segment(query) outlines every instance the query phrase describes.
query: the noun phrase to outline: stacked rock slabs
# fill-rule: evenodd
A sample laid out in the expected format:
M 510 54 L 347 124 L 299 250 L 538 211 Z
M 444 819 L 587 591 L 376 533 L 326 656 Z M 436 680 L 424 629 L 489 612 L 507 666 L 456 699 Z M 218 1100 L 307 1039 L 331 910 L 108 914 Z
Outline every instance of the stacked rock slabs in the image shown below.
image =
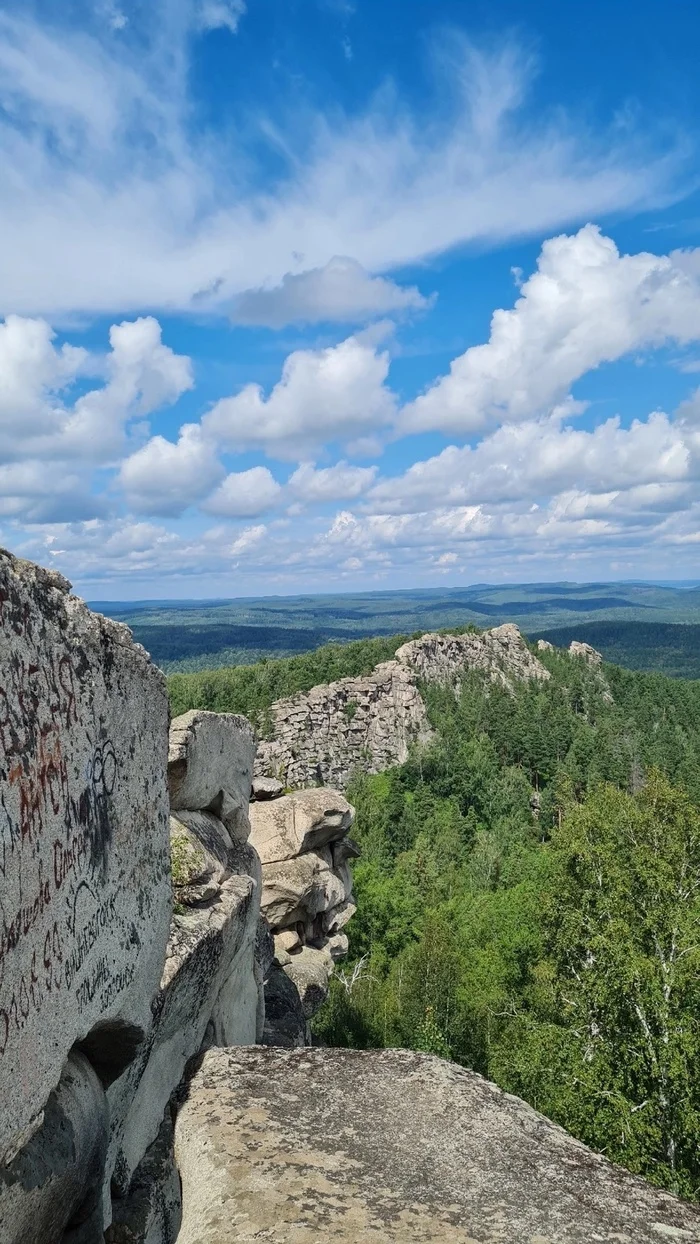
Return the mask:
M 309 1044 L 308 1021 L 326 998 L 335 960 L 347 954 L 348 945 L 344 927 L 355 911 L 348 859 L 358 852 L 348 837 L 355 811 L 340 792 L 325 788 L 304 790 L 250 804 L 251 844 L 260 856 L 262 871 L 262 909 L 274 936 L 274 960 L 267 973 L 265 989 L 266 1011 L 265 1044 L 296 1046 Z

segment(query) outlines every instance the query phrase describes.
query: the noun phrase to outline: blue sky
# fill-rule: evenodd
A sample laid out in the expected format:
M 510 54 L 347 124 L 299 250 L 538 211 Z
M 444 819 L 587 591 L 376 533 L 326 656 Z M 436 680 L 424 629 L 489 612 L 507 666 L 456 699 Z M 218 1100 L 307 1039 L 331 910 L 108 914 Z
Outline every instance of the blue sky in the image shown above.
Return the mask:
M 443 0 L 83 0 L 4 5 L 0 4 L 0 543 L 61 571 L 88 597 L 202 597 L 528 580 L 697 577 L 700 551 L 700 94 L 696 68 L 700 10 L 692 3 L 513 3 Z

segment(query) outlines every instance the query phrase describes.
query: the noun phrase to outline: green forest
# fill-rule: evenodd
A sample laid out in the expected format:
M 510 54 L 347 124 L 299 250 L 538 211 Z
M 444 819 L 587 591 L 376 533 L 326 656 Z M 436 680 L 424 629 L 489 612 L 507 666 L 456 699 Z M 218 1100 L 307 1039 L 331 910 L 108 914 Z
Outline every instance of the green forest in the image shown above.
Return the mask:
M 348 793 L 358 811 L 354 834 L 363 852 L 355 867 L 356 914 L 348 926 L 350 954 L 333 979 L 329 1000 L 314 1021 L 317 1042 L 358 1047 L 402 1046 L 427 1050 L 472 1067 L 558 1122 L 589 1145 L 657 1184 L 700 1201 L 700 683 L 604 665 L 600 671 L 560 650 L 538 654 L 551 673 L 549 682 L 519 684 L 512 693 L 472 673 L 457 694 L 445 688 L 424 688 L 435 740 L 404 765 L 377 776 L 357 776 Z M 339 643 L 283 660 L 168 679 L 174 713 L 192 707 L 245 712 L 265 731 L 272 700 L 341 676 L 367 673 L 409 636 Z
M 700 1199 L 700 685 L 604 667 L 613 702 L 599 677 L 582 660 L 546 653 L 551 682 L 520 686 L 514 695 L 471 675 L 458 697 L 443 689 L 426 691 L 437 738 L 429 750 L 386 774 L 358 778 L 349 793 L 358 810 L 355 834 L 363 853 L 355 868 L 357 913 L 349 924 L 350 960 L 336 972 L 329 1000 L 314 1022 L 318 1042 L 359 1047 L 405 1046 L 431 1051 L 475 1069 L 530 1103 L 595 1149 L 658 1184 L 692 1199 Z
M 533 638 L 543 633 L 560 647 L 571 638 L 586 639 L 609 660 L 630 668 L 657 670 L 677 677 L 700 677 L 700 584 L 600 583 L 547 583 L 539 584 L 475 585 L 458 588 L 397 590 L 290 597 L 271 597 L 213 601 L 91 602 L 93 608 L 129 625 L 137 639 L 168 674 L 206 671 L 310 652 L 324 644 L 338 644 L 379 636 L 388 637 L 470 626 L 485 628 L 512 621 Z

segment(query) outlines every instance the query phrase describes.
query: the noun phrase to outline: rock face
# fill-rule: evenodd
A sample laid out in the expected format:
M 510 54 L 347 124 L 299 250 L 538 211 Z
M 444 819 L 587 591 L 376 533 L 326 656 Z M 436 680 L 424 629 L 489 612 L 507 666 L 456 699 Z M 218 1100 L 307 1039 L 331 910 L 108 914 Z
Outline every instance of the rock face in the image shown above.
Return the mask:
M 0 554 L 0 1244 L 173 1244 L 180 1221 L 180 1185 L 173 1157 L 170 1099 L 190 1061 L 211 1044 L 255 1044 L 265 1026 L 263 980 L 274 959 L 272 936 L 260 917 L 261 861 L 247 841 L 254 744 L 251 726 L 238 716 L 191 712 L 173 723 L 168 748 L 168 708 L 163 677 L 126 628 L 91 613 L 60 577 Z M 337 828 L 335 822 L 321 831 L 324 844 Z M 309 815 L 306 826 L 312 835 L 318 819 Z
M 463 672 L 474 670 L 487 674 L 491 679 L 509 688 L 516 681 L 531 679 L 546 680 L 550 677 L 549 673 L 531 653 L 517 627 L 510 622 L 479 634 L 451 635 L 427 634 L 416 640 L 410 641 L 397 650 L 396 660 L 410 668 L 423 680 L 430 683 L 458 683 Z
M 399 647 L 394 660 L 379 664 L 369 676 L 343 679 L 279 701 L 272 705 L 273 739 L 260 742 L 255 767 L 256 780 L 273 777 L 290 789 L 324 784 L 344 788 L 355 772 L 375 773 L 406 761 L 411 744 L 428 740 L 430 732 L 426 709 L 420 693 L 420 682 L 458 684 L 465 671 L 477 670 L 506 687 L 521 679 L 549 679 L 549 673 L 531 653 L 516 626 L 508 623 L 481 634 L 457 636 L 430 634 Z
M 347 952 L 347 939 L 340 931 L 355 910 L 352 900 L 352 880 L 347 862 L 357 850 L 347 837 L 354 819 L 354 810 L 341 793 L 324 788 L 303 790 L 269 801 L 252 804 L 250 809 L 251 831 L 250 842 L 262 861 L 262 888 L 261 907 L 274 937 L 274 957 L 265 974 L 266 1023 L 263 1034 L 266 1045 L 301 1046 L 309 1043 L 308 1021 L 326 998 L 335 961 Z
M 123 1235 L 129 1223 L 141 1221 L 145 1212 L 166 1223 L 175 1221 L 171 1196 L 167 1199 L 168 1211 L 144 1194 L 154 1165 L 164 1170 L 162 1127 L 170 1096 L 179 1083 L 189 1060 L 206 1044 L 254 1044 L 262 1035 L 262 979 L 256 969 L 255 950 L 260 911 L 261 871 L 258 856 L 246 840 L 249 833 L 248 806 L 254 747 L 248 720 L 232 715 L 189 713 L 171 723 L 167 780 L 176 809 L 169 818 L 174 912 L 159 988 L 153 992 L 151 1025 L 137 1055 L 120 1081 L 109 1092 L 113 1129 L 107 1168 L 111 1173 L 111 1194 L 117 1197 L 116 1220 Z M 109 1244 L 120 1242 L 116 1227 Z M 227 823 L 210 809 L 215 807 Z
M 581 658 L 594 667 L 598 667 L 602 665 L 603 658 L 601 653 L 587 643 L 575 640 L 570 643 L 568 651 L 571 656 Z
M 74 1044 L 84 1043 L 105 1082 L 117 1075 L 151 1022 L 151 1001 L 160 980 L 170 918 L 171 901 L 168 854 L 168 804 L 165 774 L 168 710 L 164 679 L 124 626 L 91 613 L 60 576 L 0 553 L 0 1032 L 0 1158 L 7 1162 L 41 1124 L 42 1112 Z
M 263 1239 L 269 1244 L 404 1244 L 408 1241 L 441 1244 L 593 1244 L 663 1244 L 668 1240 L 696 1242 L 700 1239 L 700 1212 L 604 1160 L 520 1101 L 471 1072 L 429 1055 L 400 1050 L 364 1051 L 319 1049 L 291 1050 L 211 1050 L 191 1083 L 177 1118 L 175 1144 L 183 1191 L 183 1219 L 178 1244 L 242 1244 Z
M 239 715 L 192 710 L 173 720 L 170 728 L 168 762 L 168 783 L 171 809 L 176 812 L 181 810 L 208 811 L 216 815 L 224 824 L 231 837 L 238 841 L 246 841 L 250 830 L 247 813 L 251 787 L 251 776 L 255 747 L 252 729 L 247 719 Z
M 108 1138 L 108 1111 L 103 1087 L 95 1070 L 85 1056 L 74 1050 L 69 1056 L 58 1084 L 49 1097 L 44 1110 L 42 1126 L 8 1166 L 0 1169 L 0 1240 L 36 1244 L 62 1237 L 63 1231 L 80 1230 L 86 1239 L 101 1239 L 102 1210 L 100 1190 Z

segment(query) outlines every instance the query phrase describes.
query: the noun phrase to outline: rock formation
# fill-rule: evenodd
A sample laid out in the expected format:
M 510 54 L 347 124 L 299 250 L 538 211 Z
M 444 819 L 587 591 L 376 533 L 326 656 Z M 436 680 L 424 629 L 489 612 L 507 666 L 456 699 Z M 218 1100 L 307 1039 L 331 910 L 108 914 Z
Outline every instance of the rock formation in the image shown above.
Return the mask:
M 369 676 L 343 679 L 276 702 L 272 707 L 273 738 L 260 742 L 255 767 L 256 779 L 275 778 L 289 788 L 322 785 L 345 787 L 354 772 L 376 773 L 406 761 L 412 744 L 428 741 L 430 730 L 426 709 L 420 691 L 420 682 L 458 685 L 465 671 L 476 670 L 507 687 L 522 679 L 549 679 L 549 673 L 531 653 L 517 627 L 509 623 L 480 634 L 452 635 L 429 634 L 400 646 L 393 660 L 379 664 Z
M 347 836 L 354 819 L 354 809 L 339 792 L 325 788 L 304 790 L 269 801 L 252 803 L 250 810 L 251 842 L 260 857 L 262 868 L 262 909 L 274 938 L 274 960 L 267 971 L 265 986 L 266 1016 L 264 1043 L 269 1045 L 302 1046 L 309 1043 L 308 1021 L 326 998 L 335 961 L 348 951 L 347 938 L 343 930 L 355 909 L 352 899 L 352 881 L 346 861 L 358 852 Z
M 0 1153 L 5 1173 L 15 1170 L 19 1184 L 30 1178 L 18 1153 L 43 1126 L 50 1132 L 55 1111 L 80 1098 L 78 1070 L 68 1069 L 54 1109 L 46 1107 L 72 1048 L 82 1049 L 100 1080 L 86 1085 L 79 1111 L 85 1119 L 84 1135 L 100 1132 L 106 1107 L 99 1094 L 121 1073 L 152 1022 L 151 1005 L 162 970 L 171 912 L 166 774 L 168 708 L 164 679 L 124 626 L 90 613 L 61 577 L 2 553 L 0 559 L 0 903 L 2 919 L 0 961 Z M 66 1214 L 76 1207 L 64 1199 Z
M 326 787 L 283 793 L 290 781 L 301 786 L 336 773 L 344 781 L 359 761 L 370 771 L 403 759 L 412 740 L 428 737 L 422 681 L 459 682 L 464 669 L 478 669 L 502 684 L 549 676 L 511 626 L 481 636 L 426 636 L 405 646 L 367 679 L 346 680 L 274 706 L 280 733 L 253 782 L 254 740 L 249 723 L 241 716 L 191 711 L 169 725 L 164 679 L 125 627 L 91 613 L 60 576 L 0 554 L 0 1244 L 183 1244 L 214 1244 L 255 1239 L 299 1244 L 322 1239 L 388 1244 L 394 1239 L 539 1241 L 699 1239 L 697 1212 L 608 1165 L 522 1104 L 467 1072 L 419 1054 L 308 1050 L 310 1018 L 326 996 L 335 961 L 347 951 L 346 926 L 354 911 L 351 874 L 353 809 L 341 793 Z M 283 775 L 268 770 L 276 746 Z
M 576 641 L 575 640 L 570 643 L 568 650 L 569 654 L 574 657 L 580 657 L 590 665 L 598 668 L 602 663 L 603 659 L 602 654 L 586 642 Z
M 325 996 L 335 959 L 348 945 L 340 930 L 352 913 L 348 833 L 354 810 L 337 791 L 308 791 L 282 798 L 278 782 L 256 783 L 255 824 L 264 864 L 250 840 L 249 805 L 255 742 L 245 717 L 191 711 L 169 725 L 164 679 L 126 628 L 91 613 L 60 577 L 0 553 L 0 917 L 0 1244 L 95 1244 L 104 1237 L 112 1244 L 173 1244 L 180 1222 L 180 1184 L 173 1161 L 171 1099 L 192 1059 L 212 1045 L 252 1045 L 263 1038 L 299 1046 L 308 1040 L 308 1020 Z M 261 898 L 273 921 L 275 940 L 261 908 Z M 265 993 L 271 998 L 266 1026 Z
M 176 1158 L 182 1181 L 184 1213 L 178 1244 L 312 1244 L 407 1244 L 408 1240 L 431 1244 L 588 1244 L 626 1241 L 630 1244 L 696 1243 L 700 1238 L 700 1212 L 596 1155 L 525 1104 L 474 1073 L 432 1056 L 404 1050 L 366 1051 L 318 1049 L 300 1051 L 241 1049 L 208 1051 L 179 1111 L 175 1131 Z
M 152 1165 L 150 1146 L 157 1142 L 171 1094 L 183 1076 L 187 1063 L 206 1044 L 253 1044 L 262 1034 L 262 979 L 256 967 L 255 949 L 260 909 L 261 876 L 258 856 L 249 844 L 248 798 L 255 747 L 251 728 L 245 717 L 190 712 L 172 722 L 169 744 L 168 777 L 174 912 L 159 987 L 152 996 L 152 1023 L 127 1072 L 109 1092 L 112 1106 L 112 1137 L 107 1167 L 111 1174 L 111 1197 L 127 1202 L 144 1182 L 143 1164 Z M 138 1195 L 134 1206 L 119 1204 L 118 1215 L 123 1225 L 140 1209 Z M 176 1203 L 171 1206 L 173 1227 L 177 1212 Z

